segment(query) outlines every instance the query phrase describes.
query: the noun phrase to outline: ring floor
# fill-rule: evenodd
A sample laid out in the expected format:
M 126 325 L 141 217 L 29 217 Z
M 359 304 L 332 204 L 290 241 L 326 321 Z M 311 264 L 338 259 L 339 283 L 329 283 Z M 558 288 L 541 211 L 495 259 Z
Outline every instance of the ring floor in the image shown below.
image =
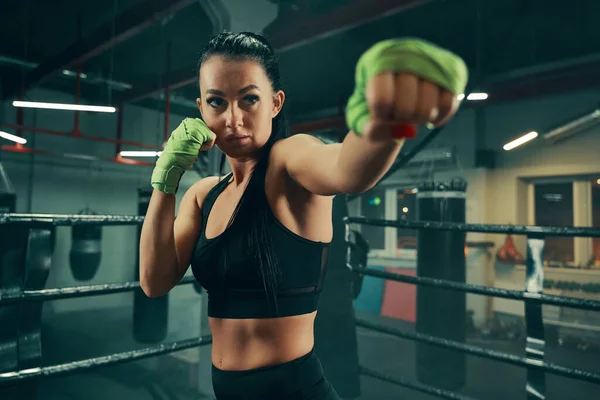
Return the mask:
M 185 363 L 185 354 L 191 355 L 190 361 L 200 352 L 196 349 L 179 352 L 180 357 L 166 355 L 99 369 L 63 377 L 54 377 L 41 381 L 38 392 L 38 400 L 96 400 L 110 398 L 114 400 L 171 400 L 212 399 L 210 388 L 194 388 L 191 382 L 195 382 L 198 374 L 205 374 L 200 382 L 209 385 L 210 357 L 210 345 L 201 349 L 200 369 L 189 367 L 195 362 Z M 149 346 L 133 341 L 131 311 L 114 310 L 114 312 L 98 311 L 72 312 L 53 316 L 52 323 L 43 327 L 44 364 L 49 365 L 125 351 Z M 522 368 L 476 357 L 468 356 L 468 373 L 467 384 L 461 392 L 476 399 L 502 400 L 506 399 L 525 400 L 526 371 Z M 359 355 L 362 365 L 396 377 L 402 377 L 412 381 L 416 380 L 414 364 L 415 343 L 375 332 L 359 329 L 358 334 Z M 547 399 L 596 399 L 600 387 L 593 384 L 547 374 Z M 404 399 L 428 400 L 434 397 L 364 376 L 360 378 L 362 394 L 357 400 Z M 554 345 L 550 343 L 547 349 L 547 360 L 568 366 L 600 372 L 598 353 Z M 518 355 L 523 355 L 524 342 L 520 341 L 473 340 L 468 343 Z M 412 331 L 413 326 L 406 322 L 384 318 L 374 315 L 362 314 L 358 317 Z M 191 337 L 183 333 L 174 340 Z

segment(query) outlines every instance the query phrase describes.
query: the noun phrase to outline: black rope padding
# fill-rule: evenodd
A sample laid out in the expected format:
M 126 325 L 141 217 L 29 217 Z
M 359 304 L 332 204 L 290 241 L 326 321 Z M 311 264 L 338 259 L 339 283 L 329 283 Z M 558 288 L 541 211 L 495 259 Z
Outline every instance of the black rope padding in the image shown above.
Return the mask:
M 402 378 L 395 378 L 369 368 L 359 365 L 359 373 L 365 376 L 367 376 L 400 386 L 441 398 L 452 400 L 475 400 L 472 398 L 453 392 L 427 385 L 415 382 L 410 382 Z
M 553 374 L 598 384 L 600 384 L 600 374 L 593 372 L 564 366 L 537 360 L 530 359 L 493 350 L 483 348 L 420 333 L 409 332 L 371 322 L 357 318 L 356 325 L 365 328 L 391 335 L 404 339 L 420 342 L 485 358 L 503 362 L 510 364 L 539 370 Z
M 131 282 L 117 283 L 57 288 L 34 290 L 16 291 L 4 292 L 0 289 L 0 306 L 9 304 L 30 302 L 56 300 L 82 297 L 120 293 L 134 290 L 140 288 L 140 282 L 135 281 Z M 194 283 L 196 279 L 192 276 L 186 276 L 176 286 Z
M 88 359 L 50 366 L 44 367 L 29 368 L 24 370 L 0 373 L 0 387 L 6 385 L 35 378 L 55 376 L 81 372 L 107 366 L 120 364 L 145 358 L 153 357 L 205 345 L 212 343 L 212 336 L 207 335 L 196 338 L 162 344 L 152 347 Z
M 66 214 L 21 214 L 17 213 L 7 214 L 0 214 L 0 225 L 5 224 L 26 224 L 32 227 L 41 226 L 69 226 L 82 224 L 93 225 L 140 225 L 144 220 L 144 216 L 128 216 L 124 215 L 120 216 L 110 215 L 88 215 Z
M 467 232 L 473 232 L 499 234 L 505 234 L 528 235 L 541 237 L 544 236 L 566 236 L 589 237 L 600 237 L 600 229 L 596 228 L 576 227 L 550 227 L 511 225 L 485 224 L 473 224 L 440 222 L 424 221 L 404 222 L 397 220 L 373 219 L 362 217 L 345 217 L 344 222 L 348 224 L 353 223 L 374 226 L 389 227 L 418 230 L 418 229 L 447 230 Z
M 600 311 L 600 301 L 594 300 L 544 294 L 537 294 L 514 290 L 503 289 L 456 282 L 433 278 L 425 277 L 412 276 L 381 271 L 370 268 L 362 269 L 353 268 L 353 272 L 361 274 L 405 283 L 450 289 L 476 294 L 509 299 L 525 301 L 533 303 L 554 305 L 587 310 Z

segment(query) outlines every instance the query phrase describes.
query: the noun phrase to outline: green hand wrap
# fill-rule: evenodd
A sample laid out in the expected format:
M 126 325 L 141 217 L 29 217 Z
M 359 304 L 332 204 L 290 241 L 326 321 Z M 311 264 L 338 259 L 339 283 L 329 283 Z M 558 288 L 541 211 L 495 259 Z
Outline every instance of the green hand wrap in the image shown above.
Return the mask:
M 371 77 L 384 72 L 405 72 L 414 74 L 424 79 L 432 82 L 455 94 L 463 94 L 468 80 L 468 70 L 463 60 L 455 54 L 422 40 L 416 39 L 392 39 L 377 43 L 365 52 L 360 58 L 356 67 L 355 82 L 355 89 L 347 104 L 346 113 L 346 120 L 348 127 L 358 135 L 362 135 L 364 123 L 369 119 L 369 110 L 365 94 L 367 82 Z
M 199 119 L 186 118 L 182 122 L 172 133 L 161 155 L 157 161 L 151 177 L 151 186 L 158 190 L 168 194 L 175 194 L 182 175 L 196 160 L 202 144 L 211 141 L 214 135 L 203 121 Z

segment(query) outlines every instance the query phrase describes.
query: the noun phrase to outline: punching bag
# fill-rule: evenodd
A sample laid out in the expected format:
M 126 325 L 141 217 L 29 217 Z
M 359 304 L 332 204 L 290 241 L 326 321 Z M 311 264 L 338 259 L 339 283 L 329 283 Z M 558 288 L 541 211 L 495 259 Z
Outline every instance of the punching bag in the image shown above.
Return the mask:
M 15 193 L 11 193 L 5 192 L 0 191 L 0 214 L 4 213 L 8 213 L 15 212 L 11 210 L 14 210 L 16 207 L 16 195 Z
M 3 166 L 0 161 L 0 214 L 5 213 L 12 213 L 16 212 L 16 193 L 12 184 L 5 171 Z
M 92 279 L 98 271 L 101 261 L 102 252 L 101 254 L 102 225 L 81 224 L 83 225 L 72 225 L 71 235 L 72 243 L 69 256 L 72 275 L 76 280 L 85 281 Z M 87 208 L 77 213 L 80 215 L 96 215 L 97 213 Z
M 133 333 L 135 340 L 141 343 L 157 343 L 162 341 L 167 337 L 168 323 L 169 294 L 156 298 L 148 298 L 141 288 L 134 290 L 134 314 Z M 153 188 L 138 188 L 138 215 L 145 216 L 148 208 Z M 135 271 L 136 280 L 139 280 L 139 246 L 137 246 Z M 139 243 L 141 234 L 141 226 L 138 226 L 136 243 Z
M 464 343 L 466 335 L 466 293 L 457 291 L 419 285 L 417 289 L 417 317 L 416 326 L 417 332 Z M 422 229 L 418 231 L 417 250 L 417 276 L 422 277 L 434 278 L 464 283 L 466 282 L 465 232 Z M 419 221 L 465 223 L 466 213 L 466 182 L 460 178 L 447 182 L 426 182 L 419 186 L 417 196 L 417 213 Z M 449 390 L 459 390 L 464 386 L 466 379 L 466 355 L 461 353 L 417 342 L 416 357 L 417 375 L 420 382 Z
M 325 374 L 341 398 L 352 398 L 359 397 L 361 392 L 358 359 L 358 350 L 355 317 L 353 303 L 353 281 L 356 275 L 346 266 L 348 246 L 346 242 L 346 226 L 343 220 L 348 214 L 347 195 L 340 194 L 334 197 L 332 221 L 333 225 L 333 238 L 329 249 L 327 267 L 314 328 L 315 342 L 315 350 L 319 357 Z

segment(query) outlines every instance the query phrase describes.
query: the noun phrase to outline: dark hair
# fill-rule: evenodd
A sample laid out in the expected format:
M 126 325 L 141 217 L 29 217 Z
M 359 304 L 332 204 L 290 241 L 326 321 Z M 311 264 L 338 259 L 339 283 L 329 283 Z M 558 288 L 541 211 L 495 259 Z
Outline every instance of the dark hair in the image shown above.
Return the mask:
M 277 310 L 276 295 L 280 277 L 280 273 L 274 252 L 269 228 L 270 211 L 265 192 L 265 178 L 268 165 L 270 151 L 275 142 L 290 135 L 283 108 L 273 120 L 271 134 L 266 144 L 262 147 L 260 156 L 250 178 L 240 201 L 232 215 L 228 225 L 229 227 L 236 219 L 245 238 L 242 243 L 247 253 L 252 257 L 260 272 L 266 294 L 271 299 Z M 201 54 L 198 66 L 199 71 L 203 62 L 213 56 L 222 56 L 227 59 L 243 61 L 251 60 L 260 64 L 264 69 L 274 91 L 282 89 L 278 60 L 272 47 L 264 37 L 250 32 L 243 32 L 236 34 L 229 32 L 222 32 L 211 39 Z M 220 168 L 222 176 L 226 156 L 222 154 Z

